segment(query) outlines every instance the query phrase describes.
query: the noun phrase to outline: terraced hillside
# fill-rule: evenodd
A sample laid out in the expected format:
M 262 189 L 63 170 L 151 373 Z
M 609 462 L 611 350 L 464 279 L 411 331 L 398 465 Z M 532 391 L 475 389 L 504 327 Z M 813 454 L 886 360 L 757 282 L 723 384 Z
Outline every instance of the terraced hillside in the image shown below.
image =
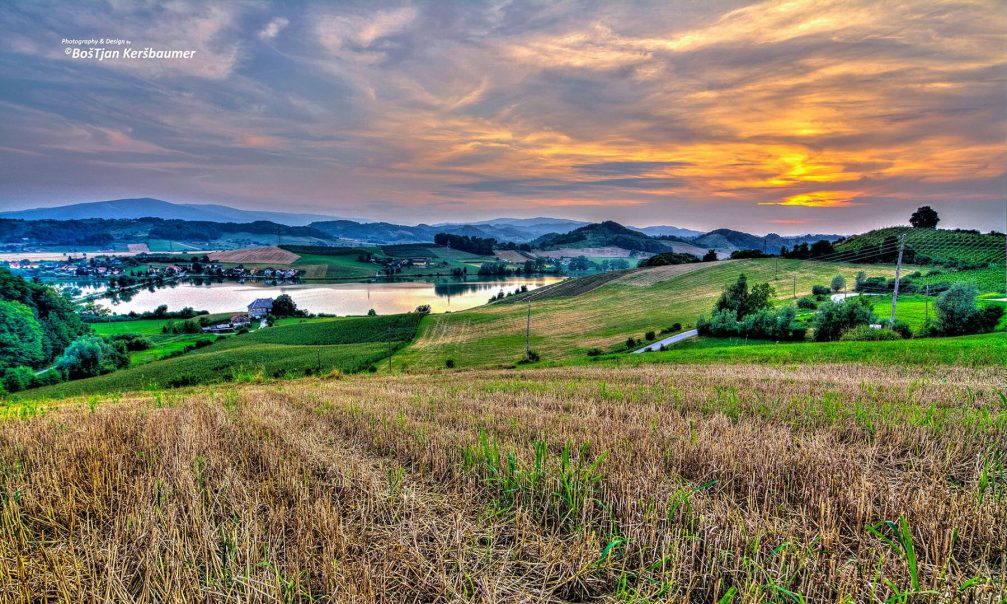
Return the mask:
M 998 601 L 1007 577 L 1007 489 L 1002 481 L 1003 450 L 1007 450 L 1007 378 L 999 368 L 838 366 L 664 365 L 637 367 L 571 367 L 525 371 L 463 371 L 437 375 L 363 376 L 137 394 L 63 402 L 42 414 L 0 423 L 0 598 L 13 600 L 154 601 L 486 602 L 747 602 Z
M 562 360 L 584 355 L 591 348 L 607 349 L 624 342 L 628 336 L 640 337 L 647 331 L 658 331 L 675 323 L 692 325 L 700 313 L 707 313 L 725 285 L 744 273 L 752 283 L 770 282 L 780 300 L 792 300 L 795 273 L 797 296 L 808 294 L 814 284 L 828 283 L 837 272 L 852 283 L 857 272 L 866 268 L 871 274 L 892 275 L 893 268 L 878 265 L 862 266 L 790 260 L 762 259 L 668 266 L 599 275 L 591 281 L 577 280 L 544 290 L 541 296 L 532 295 L 531 347 L 546 361 Z M 400 366 L 412 369 L 443 367 L 449 358 L 458 367 L 510 365 L 522 358 L 524 351 L 527 308 L 525 304 L 498 303 L 462 312 L 430 316 L 422 322 L 418 339 L 397 356 Z

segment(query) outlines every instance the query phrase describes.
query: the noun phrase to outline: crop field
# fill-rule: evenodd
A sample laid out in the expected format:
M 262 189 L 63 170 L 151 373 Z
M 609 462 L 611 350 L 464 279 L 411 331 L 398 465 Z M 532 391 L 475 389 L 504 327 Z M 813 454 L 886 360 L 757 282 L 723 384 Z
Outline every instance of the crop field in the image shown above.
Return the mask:
M 730 261 L 670 266 L 622 273 L 622 278 L 609 273 L 553 286 L 558 294 L 568 288 L 567 294 L 552 296 L 550 289 L 532 303 L 531 345 L 545 361 L 560 361 L 584 355 L 591 348 L 610 349 L 630 336 L 639 337 L 649 330 L 659 331 L 677 322 L 685 326 L 693 325 L 700 313 L 708 313 L 725 286 L 744 272 L 750 283 L 769 282 L 776 290 L 777 299 L 784 304 L 793 299 L 795 274 L 797 297 L 809 294 L 814 284 L 827 284 L 837 272 L 852 283 L 857 272 L 866 268 L 856 265 L 766 259 Z M 443 367 L 448 359 L 453 360 L 457 367 L 510 366 L 523 357 L 526 325 L 526 304 L 505 304 L 490 305 L 457 313 L 429 316 L 422 322 L 418 339 L 400 355 L 400 362 L 412 369 Z M 869 269 L 873 275 L 894 275 L 893 267 L 871 265 Z M 597 285 L 592 278 L 607 282 L 582 292 L 584 284 Z
M 410 602 L 764 602 L 1001 601 L 1007 584 L 1007 474 L 1007 378 L 1001 368 L 818 365 L 797 367 L 651 364 L 637 367 L 569 367 L 521 371 L 460 371 L 429 375 L 357 376 L 81 398 L 0 421 L 0 597 L 16 600 L 182 600 Z

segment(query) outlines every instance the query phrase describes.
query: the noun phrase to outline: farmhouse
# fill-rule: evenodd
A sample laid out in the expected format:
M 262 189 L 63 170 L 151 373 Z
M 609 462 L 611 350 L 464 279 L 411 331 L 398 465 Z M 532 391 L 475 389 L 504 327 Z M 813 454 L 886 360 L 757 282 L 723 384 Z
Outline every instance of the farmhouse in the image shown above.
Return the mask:
M 230 322 L 230 326 L 234 329 L 248 328 L 251 324 L 251 317 L 246 314 L 238 314 L 231 317 Z
M 261 319 L 264 318 L 272 312 L 273 301 L 272 298 L 259 298 L 248 305 L 248 315 L 253 318 Z

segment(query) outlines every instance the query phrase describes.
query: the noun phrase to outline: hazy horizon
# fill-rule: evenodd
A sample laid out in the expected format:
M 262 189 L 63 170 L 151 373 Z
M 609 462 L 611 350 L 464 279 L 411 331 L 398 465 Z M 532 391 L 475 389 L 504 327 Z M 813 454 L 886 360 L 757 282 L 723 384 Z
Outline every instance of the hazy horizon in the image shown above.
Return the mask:
M 1002 88 L 1007 69 L 1007 13 L 999 3 L 735 2 L 537 3 L 517 0 L 481 4 L 463 2 L 147 3 L 12 2 L 0 27 L 8 42 L 0 51 L 0 210 L 16 210 L 122 198 L 151 197 L 177 203 L 221 204 L 252 210 L 310 213 L 403 224 L 476 221 L 502 217 L 553 217 L 709 230 L 723 227 L 762 234 L 851 233 L 906 222 L 913 209 L 928 204 L 942 214 L 941 227 L 1004 230 L 1007 219 L 1007 109 Z M 89 46 L 193 52 L 190 59 L 144 58 L 74 59 L 72 50 Z M 112 41 L 83 44 L 106 35 Z

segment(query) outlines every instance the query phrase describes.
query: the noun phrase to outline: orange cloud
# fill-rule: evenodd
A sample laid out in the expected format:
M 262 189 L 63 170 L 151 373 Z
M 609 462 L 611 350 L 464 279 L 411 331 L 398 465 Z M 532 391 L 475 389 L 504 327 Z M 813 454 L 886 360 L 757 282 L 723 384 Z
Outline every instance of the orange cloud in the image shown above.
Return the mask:
M 760 202 L 759 205 L 803 206 L 804 207 L 844 207 L 854 205 L 857 193 L 850 191 L 817 191 L 819 192 L 804 193 L 793 195 L 777 202 Z

